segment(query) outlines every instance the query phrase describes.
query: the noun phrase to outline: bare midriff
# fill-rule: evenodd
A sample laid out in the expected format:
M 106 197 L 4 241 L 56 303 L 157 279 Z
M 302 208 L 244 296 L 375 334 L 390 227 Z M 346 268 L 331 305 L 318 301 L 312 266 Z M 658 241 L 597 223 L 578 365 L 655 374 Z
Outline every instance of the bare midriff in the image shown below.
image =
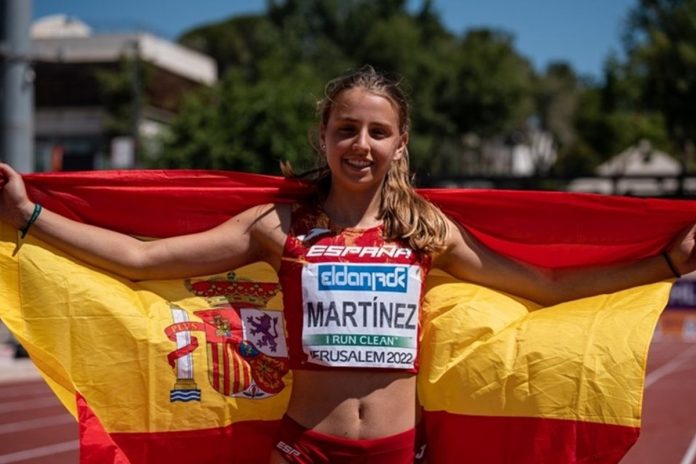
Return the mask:
M 413 428 L 420 418 L 420 411 L 416 404 L 416 379 L 414 373 L 394 372 L 371 372 L 367 370 L 345 370 L 335 369 L 327 371 L 294 370 L 293 375 L 293 389 L 287 413 L 290 417 L 303 426 L 321 433 L 352 439 L 375 439 L 400 433 Z

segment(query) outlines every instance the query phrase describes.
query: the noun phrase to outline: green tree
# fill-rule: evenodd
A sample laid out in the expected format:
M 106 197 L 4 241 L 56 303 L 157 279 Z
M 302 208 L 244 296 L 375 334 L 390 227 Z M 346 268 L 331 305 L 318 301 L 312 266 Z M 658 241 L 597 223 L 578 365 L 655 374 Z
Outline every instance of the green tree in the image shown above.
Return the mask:
M 262 79 L 251 79 L 241 71 L 228 71 L 219 87 L 190 97 L 185 103 L 181 115 L 175 120 L 170 137 L 166 138 L 163 154 L 156 162 L 156 166 L 239 170 L 279 174 L 279 161 L 288 160 L 301 169 L 311 167 L 315 161 L 308 139 L 313 123 L 314 97 L 308 89 L 317 89 L 321 84 L 313 75 L 313 70 L 301 65 L 294 68 L 268 70 L 262 64 Z
M 437 108 L 446 113 L 454 123 L 460 134 L 472 132 L 485 136 L 490 136 L 519 128 L 531 114 L 533 110 L 531 95 L 533 73 L 530 64 L 515 51 L 512 38 L 508 33 L 486 29 L 479 29 L 468 32 L 451 57 L 450 65 L 453 71 L 449 76 L 450 81 L 442 87 L 437 103 Z
M 445 30 L 431 0 L 425 0 L 416 8 L 409 8 L 406 0 L 278 0 L 269 2 L 267 12 L 262 15 L 233 18 L 187 32 L 180 41 L 213 56 L 224 74 L 220 84 L 210 91 L 193 98 L 174 124 L 162 163 L 169 166 L 199 166 L 277 172 L 277 160 L 286 159 L 307 164 L 310 159 L 306 133 L 314 118 L 313 101 L 321 97 L 322 83 L 344 71 L 368 63 L 382 71 L 403 76 L 408 85 L 414 106 L 411 136 L 411 154 L 413 166 L 435 175 L 451 172 L 452 162 L 461 155 L 462 137 L 471 132 L 491 136 L 520 127 L 531 112 L 532 69 L 514 48 L 512 37 L 501 32 L 480 30 L 461 38 Z
M 135 119 L 138 113 L 147 103 L 146 89 L 150 82 L 152 73 L 151 65 L 130 57 L 123 56 L 115 66 L 95 66 L 92 71 L 96 81 L 102 103 L 107 112 L 106 130 L 107 138 L 122 135 L 132 135 L 135 129 Z
M 668 132 L 683 154 L 693 153 L 696 139 L 696 118 L 692 115 L 696 104 L 696 0 L 640 0 L 639 5 L 632 10 L 625 41 L 631 71 L 641 80 L 641 99 L 648 109 L 659 111 L 663 115 Z
M 667 132 L 664 117 L 659 111 L 648 109 L 641 99 L 641 86 L 639 77 L 632 72 L 632 67 L 612 56 L 605 63 L 604 78 L 601 84 L 590 82 L 579 82 L 577 93 L 577 104 L 572 116 L 576 139 L 562 147 L 556 169 L 557 173 L 565 175 L 591 175 L 597 165 L 643 139 L 650 140 L 653 146 L 669 151 L 672 147 Z
M 218 66 L 219 74 L 224 75 L 228 70 L 242 68 L 250 71 L 256 69 L 259 57 L 269 56 L 281 43 L 279 32 L 273 23 L 265 15 L 246 15 L 230 18 L 221 22 L 199 27 L 185 33 L 178 39 L 181 44 L 199 51 L 214 58 Z
M 578 103 L 579 83 L 574 71 L 568 63 L 562 62 L 556 62 L 550 64 L 542 75 L 538 77 L 535 86 L 536 107 L 541 129 L 551 132 L 561 147 L 569 146 L 573 143 L 576 137 L 573 118 Z

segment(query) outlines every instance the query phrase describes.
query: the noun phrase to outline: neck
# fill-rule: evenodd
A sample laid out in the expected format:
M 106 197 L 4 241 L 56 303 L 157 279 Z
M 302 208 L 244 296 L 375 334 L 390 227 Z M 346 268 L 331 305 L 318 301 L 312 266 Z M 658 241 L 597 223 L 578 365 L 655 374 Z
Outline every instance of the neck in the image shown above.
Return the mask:
M 337 188 L 331 188 L 323 206 L 324 210 L 332 222 L 339 226 L 348 227 L 369 228 L 377 225 L 381 222 L 378 217 L 381 198 L 381 187 L 375 191 L 355 192 L 339 192 Z

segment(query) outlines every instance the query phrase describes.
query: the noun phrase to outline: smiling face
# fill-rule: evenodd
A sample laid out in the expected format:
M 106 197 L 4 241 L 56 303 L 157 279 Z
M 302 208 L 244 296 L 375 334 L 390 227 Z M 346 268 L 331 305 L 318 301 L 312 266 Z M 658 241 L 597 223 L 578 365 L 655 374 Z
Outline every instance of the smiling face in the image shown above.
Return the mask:
M 321 138 L 327 162 L 331 172 L 332 186 L 344 188 L 348 190 L 363 190 L 380 186 L 393 161 L 400 159 L 403 155 L 408 139 L 408 134 L 399 130 L 401 126 L 398 113 L 390 99 L 360 87 L 343 90 L 334 100 L 329 117 L 321 129 Z

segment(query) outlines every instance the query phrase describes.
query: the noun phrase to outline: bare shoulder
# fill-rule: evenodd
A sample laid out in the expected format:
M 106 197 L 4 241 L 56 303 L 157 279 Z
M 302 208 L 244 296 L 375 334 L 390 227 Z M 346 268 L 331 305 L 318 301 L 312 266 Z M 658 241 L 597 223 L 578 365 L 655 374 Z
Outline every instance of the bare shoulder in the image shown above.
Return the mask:
M 265 204 L 252 207 L 237 216 L 247 225 L 249 233 L 260 248 L 261 258 L 269 263 L 277 269 L 279 268 L 281 258 L 290 225 L 292 206 L 288 204 L 276 203 L 278 204 Z
M 255 206 L 248 209 L 238 215 L 243 222 L 247 223 L 251 231 L 254 231 L 262 234 L 266 234 L 278 229 L 286 231 L 289 225 L 291 214 L 291 205 L 279 203 L 273 204 L 269 203 Z
M 445 246 L 442 250 L 433 257 L 433 261 L 434 267 L 440 268 L 446 270 L 451 266 L 452 261 L 458 261 L 470 257 L 471 251 L 471 237 L 463 226 L 448 217 L 448 229 Z

